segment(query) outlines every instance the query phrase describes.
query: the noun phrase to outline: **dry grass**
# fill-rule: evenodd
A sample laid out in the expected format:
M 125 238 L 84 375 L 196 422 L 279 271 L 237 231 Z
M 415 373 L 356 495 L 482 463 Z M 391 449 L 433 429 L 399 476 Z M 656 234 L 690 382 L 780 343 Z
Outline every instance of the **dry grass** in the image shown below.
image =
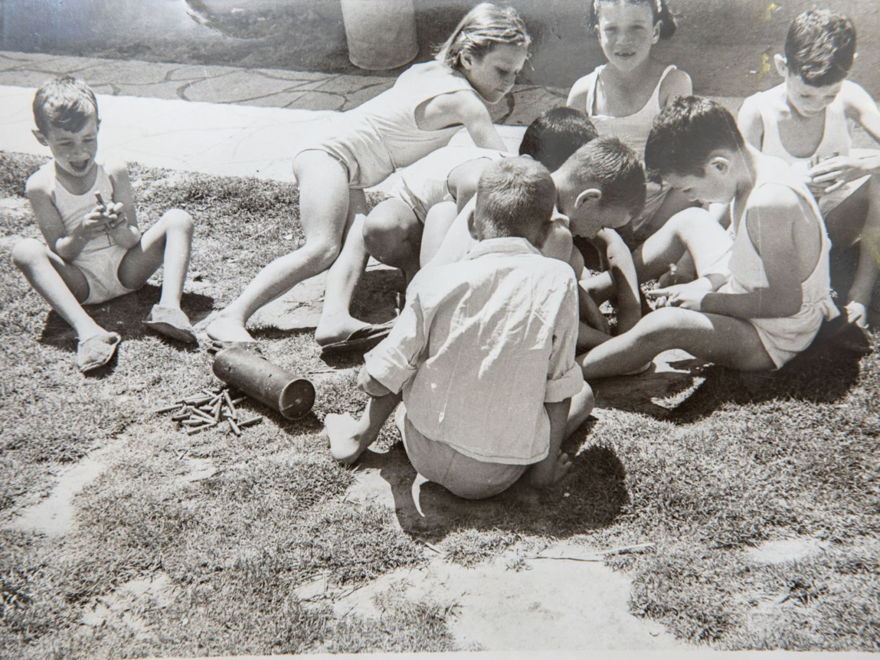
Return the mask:
M 825 342 L 777 373 L 751 377 L 708 366 L 699 380 L 658 407 L 631 399 L 601 412 L 567 447 L 577 455 L 565 492 L 535 494 L 520 488 L 483 502 L 465 503 L 434 487 L 421 501 L 428 519 L 419 523 L 384 507 L 345 500 L 354 474 L 331 462 L 319 434 L 327 411 L 358 411 L 364 403 L 347 369 L 328 375 L 309 334 L 258 330 L 267 357 L 301 375 L 314 375 L 319 394 L 313 414 L 293 423 L 254 405 L 268 420 L 238 438 L 215 430 L 188 437 L 148 411 L 176 395 L 215 384 L 205 352 L 182 350 L 142 331 L 139 321 L 159 295 L 155 285 L 93 310 L 97 318 L 124 335 L 118 360 L 97 377 L 85 378 L 73 367 L 73 335 L 11 267 L 0 273 L 0 341 L 4 379 L 0 388 L 0 519 L 5 522 L 49 492 L 58 470 L 103 447 L 107 469 L 76 497 L 76 526 L 62 538 L 0 529 L 0 656 L 99 657 L 248 653 L 445 650 L 453 647 L 443 611 L 431 603 L 383 602 L 383 621 L 334 615 L 331 601 L 304 595 L 302 588 L 321 579 L 331 594 L 351 589 L 395 568 L 424 562 L 424 541 L 453 561 L 472 566 L 514 547 L 538 546 L 546 539 L 569 538 L 597 549 L 652 542 L 656 552 L 608 560 L 635 580 L 631 609 L 665 623 L 679 638 L 723 648 L 876 649 L 880 643 L 880 609 L 876 597 L 880 361 L 875 351 L 864 356 Z M 192 283 L 183 304 L 196 320 L 223 304 L 274 254 L 289 250 L 299 242 L 295 189 L 274 183 L 173 173 L 134 167 L 133 177 L 146 222 L 171 205 L 192 211 L 198 224 Z M 6 259 L 15 237 L 37 234 L 21 196 L 24 178 L 38 161 L 9 154 L 0 164 L 0 258 Z M 790 537 L 823 541 L 824 553 L 776 565 L 753 562 L 746 553 L 766 540 Z M 82 623 L 114 595 L 143 580 L 160 580 L 164 587 L 97 626 Z M 376 461 L 402 461 L 398 446 Z M 386 429 L 381 445 L 391 447 L 397 434 Z M 198 466 L 212 468 L 209 475 L 190 480 Z

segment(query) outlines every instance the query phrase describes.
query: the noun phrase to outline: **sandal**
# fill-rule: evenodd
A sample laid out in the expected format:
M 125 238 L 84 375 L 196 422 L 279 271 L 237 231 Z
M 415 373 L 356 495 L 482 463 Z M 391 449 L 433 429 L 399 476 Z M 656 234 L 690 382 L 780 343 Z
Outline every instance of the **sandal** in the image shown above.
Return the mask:
M 80 371 L 84 373 L 105 366 L 112 358 L 121 340 L 120 334 L 113 332 L 104 334 L 94 335 L 84 340 L 78 341 L 76 363 Z
M 198 344 L 192 325 L 186 315 L 179 309 L 165 307 L 155 304 L 147 317 L 143 322 L 146 327 L 168 338 L 185 343 Z

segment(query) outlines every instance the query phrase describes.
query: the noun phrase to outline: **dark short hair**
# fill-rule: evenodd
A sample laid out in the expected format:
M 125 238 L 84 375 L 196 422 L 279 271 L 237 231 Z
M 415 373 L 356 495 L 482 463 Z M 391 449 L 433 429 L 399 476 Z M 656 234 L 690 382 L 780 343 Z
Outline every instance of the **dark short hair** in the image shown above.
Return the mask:
M 673 15 L 666 0 L 624 0 L 632 5 L 647 5 L 651 8 L 654 24 L 660 23 L 660 39 L 666 39 L 672 37 L 676 30 L 677 26 Z M 602 2 L 608 2 L 614 0 L 589 0 L 587 22 L 588 28 L 595 33 L 598 29 L 598 5 Z
M 828 10 L 809 10 L 797 16 L 790 25 L 785 42 L 785 54 L 788 68 L 794 74 L 800 76 L 805 83 L 812 86 L 821 87 L 837 83 L 847 77 L 854 60 L 856 44 L 856 34 L 854 25 L 848 17 Z
M 608 136 L 595 139 L 578 149 L 566 162 L 563 167 L 567 176 L 581 182 L 590 181 L 600 186 L 602 196 L 600 201 L 602 205 L 622 205 L 634 215 L 640 213 L 645 201 L 645 177 L 643 168 L 635 152 L 617 138 Z
M 538 162 L 530 158 L 515 157 L 501 159 L 490 164 L 483 171 L 478 182 L 474 219 L 482 238 L 512 236 L 526 238 L 534 242 L 536 238 L 542 237 L 553 210 L 556 197 L 556 189 L 548 170 Z
M 63 76 L 47 81 L 36 91 L 32 106 L 34 120 L 38 129 L 45 135 L 52 126 L 72 132 L 79 131 L 91 116 L 98 118 L 98 110 L 96 97 L 92 89 L 82 80 L 69 76 Z
M 535 119 L 526 129 L 519 148 L 520 155 L 529 155 L 536 159 L 552 172 L 564 163 L 570 155 L 580 147 L 598 136 L 595 126 L 584 111 L 568 107 L 557 107 L 544 112 Z
M 670 174 L 702 176 L 710 154 L 717 149 L 738 150 L 744 148 L 744 140 L 731 113 L 724 107 L 709 99 L 696 96 L 678 97 L 661 111 L 655 118 L 645 148 L 645 163 L 648 170 L 662 175 Z

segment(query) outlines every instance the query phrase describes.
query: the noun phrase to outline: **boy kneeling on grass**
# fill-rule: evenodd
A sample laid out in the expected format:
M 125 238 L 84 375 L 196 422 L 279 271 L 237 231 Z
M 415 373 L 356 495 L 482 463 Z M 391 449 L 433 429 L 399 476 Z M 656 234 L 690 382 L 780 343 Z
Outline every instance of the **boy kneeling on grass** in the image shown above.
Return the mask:
M 366 355 L 358 385 L 372 397 L 359 421 L 348 415 L 327 415 L 325 425 L 333 457 L 346 464 L 353 463 L 378 435 L 382 424 L 403 399 L 396 418 L 409 460 L 422 476 L 467 499 L 481 499 L 503 492 L 530 469 L 530 482 L 538 488 L 555 484 L 571 467 L 566 455 L 559 450 L 566 433 L 577 427 L 592 410 L 593 397 L 573 359 L 578 327 L 577 287 L 572 269 L 564 262 L 544 257 L 537 250 L 550 226 L 556 191 L 546 167 L 528 158 L 509 158 L 490 164 L 479 178 L 473 227 L 479 242 L 463 261 L 423 268 L 410 283 L 405 307 L 387 338 Z
M 134 195 L 125 164 L 103 165 L 96 161 L 98 133 L 100 122 L 95 94 L 83 81 L 67 76 L 49 81 L 37 90 L 33 104 L 37 140 L 50 149 L 53 158 L 28 178 L 25 190 L 46 243 L 26 238 L 15 244 L 11 258 L 36 291 L 75 329 L 78 340 L 76 365 L 85 373 L 109 363 L 121 339 L 118 333 L 105 330 L 88 315 L 82 305 L 100 303 L 141 288 L 160 265 L 164 265 L 164 278 L 160 299 L 144 322 L 147 327 L 170 338 L 187 343 L 197 343 L 190 321 L 179 306 L 190 255 L 193 227 L 192 217 L 182 210 L 170 209 L 143 235 L 137 225 Z

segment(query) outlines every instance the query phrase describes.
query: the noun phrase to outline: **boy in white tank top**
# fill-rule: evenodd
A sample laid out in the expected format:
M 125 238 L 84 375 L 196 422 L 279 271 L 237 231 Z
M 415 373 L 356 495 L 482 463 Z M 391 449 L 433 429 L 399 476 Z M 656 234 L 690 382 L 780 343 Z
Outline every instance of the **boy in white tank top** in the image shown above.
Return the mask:
M 138 228 L 133 193 L 125 165 L 102 165 L 96 161 L 99 118 L 95 94 L 84 82 L 67 76 L 50 81 L 37 90 L 33 105 L 37 140 L 51 150 L 53 158 L 29 178 L 25 190 L 46 243 L 26 237 L 14 246 L 11 258 L 33 287 L 77 332 L 77 365 L 82 372 L 92 371 L 110 362 L 121 339 L 118 333 L 105 330 L 91 318 L 81 305 L 101 303 L 140 288 L 161 264 L 165 266 L 161 297 L 144 322 L 147 327 L 178 342 L 197 343 L 189 320 L 179 306 L 190 254 L 193 220 L 184 210 L 172 209 L 144 233 Z
M 738 116 L 738 123 L 746 140 L 764 153 L 782 158 L 792 166 L 814 195 L 824 216 L 830 237 L 835 246 L 846 247 L 860 241 L 858 268 L 846 297 L 846 309 L 849 322 L 865 327 L 880 260 L 880 184 L 876 181 L 880 170 L 880 150 L 851 150 L 850 124 L 857 123 L 876 141 L 880 141 L 880 112 L 870 95 L 859 85 L 846 79 L 855 56 L 856 36 L 852 22 L 846 17 L 827 10 L 810 10 L 796 17 L 789 28 L 784 53 L 775 55 L 775 65 L 784 82 L 769 90 L 757 93 L 745 100 Z
M 732 226 L 735 236 L 729 262 L 729 274 L 706 273 L 693 282 L 653 290 L 651 294 L 666 305 L 646 315 L 629 331 L 603 343 L 579 359 L 587 379 L 625 374 L 638 369 L 659 353 L 675 347 L 702 359 L 740 370 L 761 370 L 779 368 L 811 343 L 824 320 L 838 315 L 830 295 L 828 264 L 828 243 L 818 210 L 808 191 L 779 159 L 763 154 L 745 142 L 729 112 L 717 103 L 697 97 L 681 97 L 665 109 L 656 120 L 646 147 L 646 165 L 659 172 L 667 183 L 694 200 L 730 205 Z

